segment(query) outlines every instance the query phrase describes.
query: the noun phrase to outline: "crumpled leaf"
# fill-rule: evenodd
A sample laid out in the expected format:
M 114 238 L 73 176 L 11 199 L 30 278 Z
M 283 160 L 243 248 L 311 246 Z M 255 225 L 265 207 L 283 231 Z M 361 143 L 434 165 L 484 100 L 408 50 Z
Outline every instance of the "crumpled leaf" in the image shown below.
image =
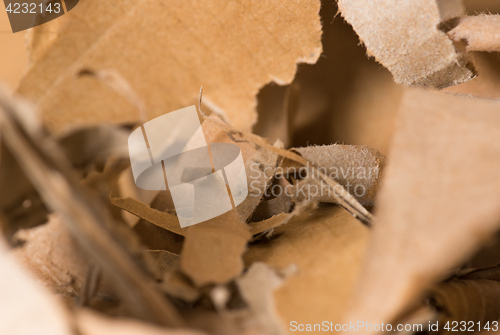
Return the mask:
M 286 150 L 276 142 L 273 146 L 265 139 L 250 133 L 238 130 L 231 126 L 215 120 L 214 125 L 220 129 L 225 131 L 226 134 L 230 136 L 233 141 L 238 142 L 248 143 L 276 155 L 281 159 L 287 159 L 305 167 L 308 174 L 316 176 L 332 190 L 332 195 L 338 203 L 350 212 L 356 218 L 368 225 L 371 225 L 372 216 L 370 212 L 364 207 L 341 185 L 333 179 L 327 176 L 327 174 L 312 163 L 292 151 Z M 263 171 L 265 173 L 267 169 L 263 170 L 264 166 L 258 165 L 262 172 L 258 173 L 258 176 L 261 176 Z M 212 119 L 204 115 L 203 115 L 204 119 Z M 250 180 L 253 177 L 249 176 Z
M 75 17 L 80 9 L 83 14 L 94 4 L 89 17 L 99 13 L 102 20 L 111 19 L 108 23 L 98 22 L 97 27 L 88 31 L 87 22 L 72 26 L 70 21 L 65 27 L 69 32 L 55 41 L 39 63 L 51 62 L 65 70 L 55 70 L 56 75 L 50 73 L 53 66 L 45 68 L 41 65 L 34 68 L 20 86 L 19 93 L 34 101 L 39 107 L 45 124 L 55 131 L 69 126 L 95 123 L 100 121 L 124 123 L 138 120 L 136 108 L 94 78 L 78 76 L 79 71 L 87 69 L 114 69 L 126 79 L 145 103 L 149 119 L 192 103 L 201 84 L 207 89 L 205 101 L 210 108 L 226 115 L 236 127 L 249 130 L 256 120 L 256 95 L 262 86 L 271 81 L 284 84 L 292 82 L 298 62 L 315 63 L 321 52 L 321 27 L 318 14 L 321 3 L 317 0 L 308 0 L 297 4 L 286 1 L 260 3 L 248 1 L 227 6 L 217 3 L 201 1 L 180 4 L 169 0 L 151 0 L 121 3 L 118 10 L 109 5 L 96 5 L 100 0 L 88 0 L 84 9 L 75 8 Z M 68 48 L 69 34 L 74 38 L 70 41 L 82 40 L 66 57 L 62 51 L 50 51 L 54 49 Z M 135 27 L 134 34 L 129 34 L 131 26 Z
M 458 51 L 446 34 L 438 29 L 441 19 L 438 3 L 450 1 L 422 0 L 418 1 L 408 0 L 401 1 L 387 0 L 374 1 L 370 0 L 339 0 L 339 8 L 343 16 L 353 27 L 366 47 L 369 56 L 373 56 L 382 64 L 390 70 L 396 83 L 407 85 L 442 88 L 468 81 L 477 75 L 475 70 L 468 56 Z M 446 8 L 447 13 L 454 12 L 453 8 Z M 458 2 L 454 1 L 452 5 L 456 6 Z
M 450 270 L 468 257 L 498 229 L 500 220 L 500 180 L 497 175 L 500 164 L 500 118 L 498 101 L 461 96 L 418 89 L 410 89 L 403 100 L 392 148 L 392 153 L 380 194 L 372 237 L 359 283 L 354 295 L 348 320 L 365 320 L 370 323 L 391 322 L 412 305 L 433 282 L 442 278 Z

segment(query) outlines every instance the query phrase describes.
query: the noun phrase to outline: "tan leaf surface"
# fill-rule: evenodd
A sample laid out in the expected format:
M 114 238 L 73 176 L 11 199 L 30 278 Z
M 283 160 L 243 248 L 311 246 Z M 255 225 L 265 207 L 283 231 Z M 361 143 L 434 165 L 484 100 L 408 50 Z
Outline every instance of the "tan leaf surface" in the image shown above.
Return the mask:
M 68 318 L 69 316 L 60 302 L 39 284 L 32 280 L 28 274 L 11 257 L 7 255 L 7 250 L 1 235 L 0 238 L 0 283 L 0 333 L 12 335 L 28 335 L 32 334 L 47 335 L 68 335 L 73 334 Z
M 491 52 L 500 51 L 500 15 L 483 15 L 479 16 L 469 16 L 464 18 L 457 27 L 450 31 L 448 34 L 453 41 L 465 41 L 467 44 L 467 50 L 472 51 L 486 51 Z
M 82 1 L 72 10 L 64 16 L 65 24 L 63 31 L 59 31 L 55 37 L 42 37 L 43 50 L 39 50 L 35 55 L 30 55 L 31 60 L 37 60 L 31 64 L 28 72 L 24 75 L 18 88 L 19 92 L 33 100 L 38 100 L 65 70 L 70 66 L 88 49 L 122 16 L 129 11 L 137 4 L 139 0 L 122 0 L 119 6 L 109 1 Z M 47 30 L 47 24 L 35 28 L 28 35 Z M 60 26 L 60 18 L 47 23 L 51 27 Z M 28 51 L 34 47 L 28 36 Z M 47 38 L 52 47 L 47 48 Z M 82 32 L 86 34 L 82 39 Z
M 66 15 L 54 20 L 50 21 L 27 30 L 25 38 L 26 50 L 29 62 L 29 66 L 38 61 L 50 47 L 57 39 L 59 33 L 64 25 L 68 16 Z
M 241 222 L 238 215 L 234 209 L 215 218 L 197 225 L 191 226 L 186 228 L 186 237 L 181 255 L 181 270 L 192 279 L 197 286 L 202 286 L 208 284 L 220 284 L 225 283 L 234 278 L 243 270 L 243 264 L 242 255 L 246 248 L 246 244 L 251 236 L 248 228 L 245 223 Z
M 17 234 L 17 238 L 26 241 L 23 245 L 12 250 L 13 258 L 25 267 L 43 284 L 56 292 L 75 296 L 79 293 L 89 267 L 89 261 L 87 256 L 81 248 L 72 237 L 69 231 L 57 216 L 52 216 L 48 223 L 33 229 L 22 231 Z
M 283 269 L 293 264 L 297 265 L 297 273 L 290 276 L 274 294 L 276 309 L 288 330 L 291 320 L 300 323 L 320 323 L 325 320 L 329 320 L 335 324 L 341 322 L 354 284 L 354 280 L 358 277 L 363 255 L 368 237 L 369 230 L 341 207 L 329 205 L 319 207 L 317 211 L 308 211 L 293 219 L 288 223 L 277 228 L 271 240 L 266 243 L 251 245 L 245 255 L 245 262 L 249 265 L 259 261 L 279 269 Z
M 303 157 L 325 171 L 328 176 L 336 181 L 347 189 L 361 204 L 368 205 L 373 205 L 375 201 L 375 197 L 383 174 L 383 170 L 386 164 L 386 158 L 376 150 L 365 146 L 337 145 L 332 145 L 328 146 L 312 146 L 293 149 Z
M 403 102 L 387 170 L 380 194 L 372 238 L 360 281 L 354 297 L 349 320 L 365 320 L 370 323 L 391 322 L 432 283 L 466 258 L 497 229 L 500 217 L 500 181 L 497 176 L 500 163 L 500 118 L 498 101 L 459 96 L 416 89 L 408 90 Z
M 395 81 L 400 84 L 442 88 L 467 81 L 475 77 L 476 73 L 467 56 L 457 51 L 446 34 L 438 29 L 441 19 L 439 8 L 436 0 L 424 0 L 420 1 L 406 0 L 401 1 L 387 0 L 376 1 L 368 0 L 339 0 L 339 8 L 343 16 L 353 27 L 366 47 L 368 55 L 374 57 L 392 72 Z M 458 5 L 455 1 L 446 9 L 447 13 L 453 12 L 453 4 Z M 446 8 L 442 4 L 440 9 Z
M 62 64 L 66 70 L 56 77 L 42 68 L 34 67 L 38 73 L 28 75 L 18 91 L 38 103 L 45 123 L 52 129 L 60 130 L 70 125 L 95 123 L 99 121 L 116 122 L 127 122 L 136 121 L 138 117 L 136 108 L 94 78 L 79 77 L 78 73 L 84 69 L 114 69 L 124 77 L 144 101 L 149 119 L 191 104 L 202 84 L 206 89 L 205 102 L 212 108 L 226 115 L 236 127 L 249 130 L 256 120 L 255 108 L 256 104 L 255 96 L 263 85 L 271 81 L 286 84 L 293 80 L 298 62 L 315 63 L 321 52 L 321 27 L 318 14 L 320 5 L 318 0 L 297 1 L 259 2 L 247 1 L 226 5 L 216 2 L 200 1 L 173 3 L 169 0 L 156 1 L 146 0 L 127 10 L 131 4 L 126 2 L 123 15 L 116 15 L 115 9 L 111 10 L 112 24 L 107 28 L 104 23 L 87 33 L 85 29 L 77 27 L 67 30 L 74 36 L 69 40 L 83 40 L 85 52 L 79 58 L 74 56 L 81 53 L 81 48 L 72 48 L 69 61 L 64 54 L 53 56 L 50 50 L 45 54 L 53 64 Z M 65 48 L 56 41 L 50 49 Z M 102 18 L 111 18 L 104 10 Z M 101 2 L 89 0 L 87 5 Z M 45 76 L 54 77 L 49 82 Z

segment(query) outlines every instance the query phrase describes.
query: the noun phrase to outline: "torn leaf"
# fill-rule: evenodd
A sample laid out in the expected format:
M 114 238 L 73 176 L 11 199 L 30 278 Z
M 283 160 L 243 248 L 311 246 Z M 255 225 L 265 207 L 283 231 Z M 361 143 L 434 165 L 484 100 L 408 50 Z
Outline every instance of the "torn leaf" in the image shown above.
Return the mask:
M 321 52 L 321 26 L 318 13 L 321 3 L 317 0 L 309 0 L 299 3 L 284 1 L 262 3 L 247 1 L 226 6 L 217 2 L 198 1 L 179 4 L 170 0 L 151 0 L 122 3 L 115 9 L 103 4 L 91 6 L 101 1 L 89 0 L 81 11 L 94 17 L 100 7 L 104 7 L 103 18 L 94 29 L 87 30 L 87 22 L 64 26 L 70 31 L 52 44 L 40 62 L 52 63 L 48 68 L 37 66 L 28 74 L 18 92 L 37 103 L 45 124 L 52 130 L 61 130 L 75 125 L 94 124 L 98 122 L 130 123 L 138 120 L 136 107 L 95 78 L 78 76 L 83 69 L 98 70 L 113 69 L 126 80 L 144 102 L 149 119 L 192 104 L 202 84 L 206 89 L 205 103 L 212 109 L 224 114 L 238 128 L 249 130 L 256 121 L 256 95 L 262 86 L 271 81 L 286 85 L 293 80 L 298 63 L 315 63 Z M 70 33 L 74 40 L 82 40 L 67 56 L 57 49 L 67 48 Z M 58 64 L 59 69 L 52 75 L 53 64 Z M 130 27 L 134 27 L 134 33 L 130 35 Z M 105 18 L 110 20 L 103 24 Z
M 419 1 L 407 0 L 402 1 L 386 0 L 377 1 L 367 0 L 339 0 L 339 8 L 346 21 L 351 24 L 365 46 L 369 56 L 373 56 L 393 74 L 395 82 L 399 84 L 441 88 L 462 83 L 474 78 L 477 74 L 468 55 L 458 51 L 446 34 L 438 29 L 441 19 L 437 0 L 423 0 Z
M 456 27 L 448 33 L 451 39 L 457 42 L 464 41 L 467 45 L 467 51 L 475 51 L 500 52 L 500 15 L 481 15 L 479 16 L 468 16 L 462 19 L 458 26 Z

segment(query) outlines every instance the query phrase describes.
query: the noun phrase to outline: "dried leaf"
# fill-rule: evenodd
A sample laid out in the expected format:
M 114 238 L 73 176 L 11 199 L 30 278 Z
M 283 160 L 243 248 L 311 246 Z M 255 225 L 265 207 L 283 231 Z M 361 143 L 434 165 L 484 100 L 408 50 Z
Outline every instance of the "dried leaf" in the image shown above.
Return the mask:
M 295 263 L 298 273 L 289 277 L 279 289 L 274 293 L 276 308 L 285 325 L 289 325 L 293 321 L 300 323 L 320 323 L 326 320 L 334 323 L 340 323 L 353 289 L 355 280 L 358 276 L 369 232 L 368 228 L 355 219 L 339 206 L 324 205 L 313 211 L 307 211 L 296 217 L 287 224 L 276 228 L 272 239 L 268 240 L 264 243 L 251 244 L 245 255 L 245 263 L 249 266 L 255 262 L 263 262 L 277 269 L 283 269 Z
M 459 324 L 455 329 L 464 330 L 462 322 L 465 321 L 466 329 L 470 331 L 478 331 L 478 322 L 483 326 L 487 322 L 497 321 L 500 317 L 500 309 L 498 305 L 498 301 L 500 297 L 500 283 L 494 281 L 482 280 L 453 280 L 442 284 L 431 290 L 429 297 L 432 306 L 440 312 L 439 327 L 439 333 L 447 332 L 442 329 L 448 321 L 452 329 L 454 325 L 452 322 L 455 321 Z
M 15 153 L 20 165 L 51 209 L 59 213 L 69 230 L 92 260 L 109 276 L 116 288 L 116 292 L 131 311 L 140 318 L 165 325 L 181 325 L 183 321 L 169 302 L 161 297 L 146 274 L 147 264 L 142 262 L 135 239 L 126 226 L 117 224 L 112 215 L 96 197 L 91 197 L 91 192 L 75 183 L 77 179 L 64 156 L 63 152 L 56 143 L 33 124 L 26 123 L 16 101 L 3 96 L 0 100 L 0 130 L 6 145 Z
M 25 35 L 25 41 L 29 62 L 29 66 L 37 62 L 57 39 L 60 32 L 68 16 L 67 15 L 59 17 L 57 20 L 52 20 L 43 24 L 38 25 L 28 30 Z
M 292 161 L 306 167 L 307 173 L 317 176 L 333 191 L 333 196 L 339 204 L 349 211 L 354 216 L 367 225 L 371 224 L 372 215 L 350 194 L 345 190 L 343 186 L 327 176 L 324 172 L 317 168 L 316 166 L 299 155 L 276 145 L 271 145 L 267 140 L 256 135 L 238 130 L 221 122 L 215 122 L 214 125 L 216 125 L 221 129 L 225 130 L 235 142 L 243 142 L 250 143 L 277 155 L 281 157 Z M 205 119 L 211 119 L 205 116 L 204 116 Z
M 66 227 L 58 216 L 52 216 L 48 223 L 36 228 L 19 232 L 15 237 L 25 242 L 21 246 L 13 249 L 12 254 L 15 259 L 29 270 L 34 275 L 36 279 L 55 292 L 72 296 L 77 296 L 80 292 L 88 269 L 90 264 L 87 256 L 81 248 L 75 241 Z
M 500 51 L 500 15 L 482 15 L 480 16 L 469 16 L 462 19 L 459 25 L 449 32 L 448 35 L 451 39 L 458 42 L 464 40 L 467 44 L 467 51 L 487 51 L 489 52 Z
M 178 219 L 174 215 L 167 213 L 159 211 L 141 202 L 131 198 L 111 198 L 111 203 L 116 206 L 138 217 L 176 234 L 183 236 L 185 235 L 185 230 L 180 227 Z
M 276 335 L 287 334 L 284 326 L 278 316 L 274 305 L 273 292 L 283 285 L 284 279 L 280 276 L 271 268 L 264 263 L 254 262 L 245 274 L 240 278 L 236 282 L 240 291 L 250 310 L 255 316 L 255 321 L 270 334 Z
M 36 334 L 45 335 L 68 335 L 73 334 L 70 324 L 69 318 L 69 314 L 64 308 L 60 301 L 51 295 L 39 284 L 33 281 L 15 261 L 7 255 L 7 250 L 1 237 L 0 238 L 0 267 L 2 275 L 0 277 L 0 324 L 0 333 L 12 335 Z
M 249 195 L 237 208 L 238 215 L 242 221 L 247 221 L 259 204 L 264 196 L 265 191 L 272 180 L 278 163 L 278 156 L 276 153 L 256 147 L 253 143 L 237 142 L 231 137 L 228 129 L 221 127 L 222 123 L 222 119 L 216 115 L 209 118 L 205 118 L 202 126 L 205 137 L 208 143 L 230 143 L 238 145 L 242 153 L 245 165 L 245 170 L 247 174 L 247 178 Z
M 392 0 L 373 1 L 369 0 L 339 0 L 339 8 L 343 16 L 353 27 L 366 47 L 368 55 L 374 57 L 392 72 L 395 82 L 399 84 L 442 88 L 468 81 L 477 75 L 468 56 L 456 50 L 451 40 L 443 32 L 438 29 L 441 19 L 438 5 L 436 0 L 428 0 L 416 1 L 408 0 L 396 2 Z
M 238 276 L 243 269 L 243 264 L 242 255 L 246 248 L 246 244 L 251 236 L 248 228 L 239 218 L 235 210 L 232 210 L 220 216 L 197 225 L 191 226 L 186 228 L 186 238 L 181 255 L 181 269 L 197 286 L 201 286 L 209 284 L 223 284 Z
M 500 164 L 500 118 L 498 101 L 474 98 L 414 89 L 408 91 L 401 107 L 397 131 L 393 141 L 392 153 L 380 194 L 372 238 L 360 281 L 354 297 L 349 320 L 365 320 L 370 323 L 391 322 L 420 297 L 423 291 L 468 257 L 491 235 L 497 230 L 500 217 L 500 187 L 497 168 Z
M 336 181 L 341 185 L 362 204 L 367 205 L 373 205 L 383 175 L 383 171 L 387 159 L 376 150 L 365 146 L 332 145 L 328 146 L 312 146 L 292 149 L 326 173 L 325 174 Z M 322 191 L 319 195 L 324 195 Z M 314 200 L 313 197 L 308 200 Z M 319 178 L 315 176 L 311 178 Z
M 118 16 L 115 9 L 99 12 L 96 6 L 89 15 L 102 12 L 102 18 L 115 18 L 107 24 L 101 23 L 88 34 L 86 28 L 66 26 L 75 39 L 82 39 L 87 51 L 83 55 L 78 47 L 76 52 L 70 52 L 70 61 L 61 51 L 54 57 L 49 51 L 44 55 L 64 70 L 56 70 L 57 76 L 44 72 L 51 70 L 37 67 L 38 73 L 28 75 L 18 91 L 38 104 L 45 124 L 52 129 L 59 130 L 76 124 L 81 125 L 103 121 L 119 123 L 137 121 L 137 112 L 134 106 L 93 78 L 77 76 L 82 69 L 114 69 L 126 79 L 145 103 L 149 119 L 192 103 L 201 84 L 207 88 L 206 102 L 213 109 L 225 114 L 236 127 L 249 130 L 256 120 L 255 108 L 256 104 L 255 96 L 263 85 L 272 80 L 285 85 L 293 80 L 298 62 L 315 63 L 321 52 L 321 27 L 318 14 L 320 5 L 319 0 L 311 0 L 298 4 L 291 4 L 285 1 L 274 3 L 234 3 L 230 6 L 203 1 L 172 5 L 169 0 L 155 1 L 139 1 L 133 8 L 129 2 L 119 9 L 125 12 Z M 64 48 L 65 44 L 55 41 L 51 49 Z M 99 0 L 87 1 L 87 9 Z M 190 66 L 179 66 L 179 59 Z M 129 34 L 131 26 L 135 27 L 134 34 Z M 53 80 L 47 81 L 44 76 L 50 76 Z M 178 78 L 186 78 L 181 85 Z M 82 54 L 77 60 L 74 54 Z M 97 39 L 96 32 L 102 33 Z

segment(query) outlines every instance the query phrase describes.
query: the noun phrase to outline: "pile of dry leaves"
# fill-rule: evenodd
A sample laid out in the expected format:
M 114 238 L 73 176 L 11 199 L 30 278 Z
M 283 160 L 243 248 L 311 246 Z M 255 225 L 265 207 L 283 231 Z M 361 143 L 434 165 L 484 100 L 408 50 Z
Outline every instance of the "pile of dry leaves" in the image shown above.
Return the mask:
M 497 332 L 500 313 L 500 166 L 500 21 L 498 0 L 344 0 L 258 1 L 83 0 L 66 16 L 30 30 L 27 41 L 30 64 L 15 93 L 0 89 L 0 334 L 94 335 L 283 334 L 298 332 L 354 331 L 364 333 L 387 331 L 406 333 Z M 221 216 L 181 229 L 170 191 L 147 191 L 136 187 L 130 165 L 128 136 L 146 121 L 190 105 L 196 105 L 207 143 L 233 143 L 241 149 L 250 193 L 242 204 Z

